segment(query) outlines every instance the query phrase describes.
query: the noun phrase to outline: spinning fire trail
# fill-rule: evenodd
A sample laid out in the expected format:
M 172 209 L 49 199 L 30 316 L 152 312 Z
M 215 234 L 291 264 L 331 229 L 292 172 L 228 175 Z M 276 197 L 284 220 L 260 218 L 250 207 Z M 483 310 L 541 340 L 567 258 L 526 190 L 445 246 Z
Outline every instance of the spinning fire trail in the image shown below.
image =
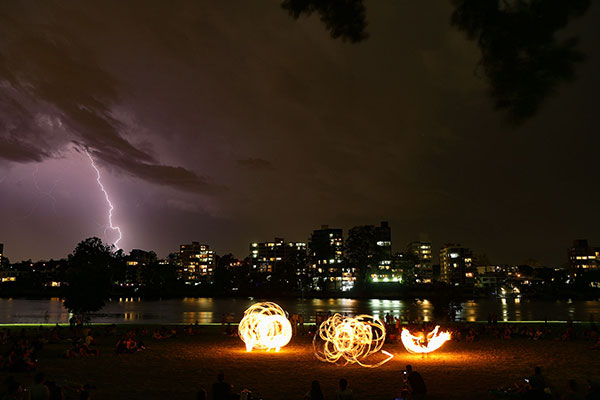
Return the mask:
M 97 176 L 97 182 L 105 196 L 106 201 L 109 206 L 109 212 L 108 219 L 109 223 L 108 227 L 113 230 L 117 231 L 119 236 L 117 240 L 113 244 L 118 251 L 119 248 L 118 243 L 122 238 L 122 234 L 120 228 L 117 226 L 113 225 L 112 217 L 112 213 L 114 208 L 109 198 L 109 196 L 102 183 L 100 173 L 98 169 L 95 164 L 93 159 L 87 150 L 85 151 L 90 161 L 92 166 L 96 172 Z

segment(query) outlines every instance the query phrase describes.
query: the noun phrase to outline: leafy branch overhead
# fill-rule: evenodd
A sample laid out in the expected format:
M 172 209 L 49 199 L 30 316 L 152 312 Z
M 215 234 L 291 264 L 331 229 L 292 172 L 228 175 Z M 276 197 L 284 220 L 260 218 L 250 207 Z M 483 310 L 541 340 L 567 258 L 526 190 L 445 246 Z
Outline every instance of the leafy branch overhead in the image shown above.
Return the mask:
M 510 0 L 451 0 L 454 8 L 450 21 L 451 25 L 464 32 L 468 39 L 476 42 L 481 52 L 480 65 L 489 85 L 488 93 L 494 103 L 494 109 L 506 110 L 510 121 L 516 124 L 522 123 L 536 114 L 544 100 L 554 94 L 559 83 L 572 81 L 575 76 L 575 64 L 584 60 L 584 55 L 578 48 L 578 37 L 574 36 L 558 39 L 557 34 L 566 27 L 572 18 L 581 17 L 589 8 L 591 0 L 530 0 L 526 1 Z M 353 43 L 361 42 L 369 36 L 367 32 L 366 9 L 362 0 L 284 0 L 281 5 L 295 19 L 317 13 L 332 37 Z
M 468 39 L 476 41 L 481 52 L 480 64 L 489 82 L 489 93 L 496 109 L 507 110 L 512 121 L 516 123 L 522 122 L 536 114 L 543 100 L 553 94 L 558 84 L 563 81 L 567 82 L 575 79 L 574 64 L 583 60 L 584 56 L 578 49 L 578 37 L 571 36 L 561 40 L 556 38 L 557 32 L 565 28 L 571 18 L 582 16 L 590 6 L 590 0 L 542 0 L 520 1 L 474 0 L 454 0 L 455 8 L 451 18 L 451 24 L 465 33 Z
M 356 43 L 368 38 L 366 15 L 366 9 L 362 0 L 284 0 L 281 5 L 293 18 L 297 19 L 302 15 L 309 16 L 315 13 L 319 13 L 321 22 L 322 21 L 333 38 L 340 38 L 345 41 Z

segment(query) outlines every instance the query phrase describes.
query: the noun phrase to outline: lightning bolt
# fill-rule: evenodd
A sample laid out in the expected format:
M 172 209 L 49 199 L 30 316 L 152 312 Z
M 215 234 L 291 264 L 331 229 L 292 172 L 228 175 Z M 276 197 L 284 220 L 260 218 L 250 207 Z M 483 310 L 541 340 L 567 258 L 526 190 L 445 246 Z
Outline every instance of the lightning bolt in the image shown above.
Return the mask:
M 109 196 L 101 181 L 101 177 L 99 169 L 97 168 L 93 159 L 89 153 L 86 148 L 85 151 L 91 163 L 91 165 L 96 172 L 97 176 L 97 182 L 105 197 L 105 199 L 109 207 L 108 219 L 109 223 L 108 227 L 113 230 L 118 232 L 119 237 L 113 244 L 118 251 L 119 249 L 118 243 L 122 238 L 122 233 L 119 226 L 113 225 L 112 216 L 113 211 L 114 207 L 109 198 Z

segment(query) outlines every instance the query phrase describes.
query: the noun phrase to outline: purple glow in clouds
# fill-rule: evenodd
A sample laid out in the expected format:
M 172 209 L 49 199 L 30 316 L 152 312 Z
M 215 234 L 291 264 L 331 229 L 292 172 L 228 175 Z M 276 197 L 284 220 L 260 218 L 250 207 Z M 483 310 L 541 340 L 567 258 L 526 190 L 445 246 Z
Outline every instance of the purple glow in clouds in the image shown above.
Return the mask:
M 99 171 L 95 164 L 93 159 L 89 153 L 86 148 L 86 153 L 90 161 L 92 166 L 96 172 L 97 176 L 97 182 L 105 196 L 106 201 L 109 206 L 109 214 L 108 219 L 109 223 L 108 227 L 113 230 L 117 231 L 119 236 L 117 240 L 113 244 L 118 251 L 119 248 L 118 243 L 122 238 L 122 233 L 120 227 L 113 225 L 112 217 L 112 213 L 114 209 L 114 207 L 111 202 L 108 194 L 103 185 L 101 181 L 101 176 Z

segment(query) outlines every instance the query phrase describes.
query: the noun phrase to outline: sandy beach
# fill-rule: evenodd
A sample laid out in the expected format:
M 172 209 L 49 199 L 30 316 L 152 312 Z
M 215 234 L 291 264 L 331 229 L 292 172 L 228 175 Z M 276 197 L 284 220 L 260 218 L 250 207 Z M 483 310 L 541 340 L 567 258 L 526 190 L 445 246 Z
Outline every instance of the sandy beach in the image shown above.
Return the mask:
M 376 369 L 364 368 L 356 365 L 336 366 L 318 361 L 313 355 L 311 338 L 296 337 L 278 353 L 258 351 L 248 353 L 239 338 L 222 335 L 217 327 L 202 327 L 200 335 L 179 337 L 161 340 L 145 339 L 147 350 L 133 354 L 114 354 L 115 337 L 97 337 L 100 356 L 72 359 L 63 358 L 67 343 L 47 344 L 41 352 L 37 370 L 45 372 L 48 380 L 81 384 L 88 383 L 96 387 L 93 393 L 93 399 L 194 399 L 199 387 L 209 390 L 218 372 L 223 371 L 236 392 L 246 388 L 256 391 L 265 399 L 302 399 L 313 379 L 320 380 L 326 399 L 333 399 L 338 380 L 344 376 L 360 399 L 393 399 L 398 393 L 401 386 L 401 372 L 407 363 L 424 376 L 428 389 L 428 399 L 494 398 L 488 390 L 520 381 L 532 373 L 534 366 L 541 366 L 555 394 L 565 391 L 567 378 L 576 378 L 583 387 L 586 378 L 600 379 L 600 351 L 590 351 L 591 341 L 562 342 L 550 339 L 537 341 L 522 339 L 505 340 L 485 338 L 474 343 L 448 342 L 439 351 L 426 357 L 407 353 L 401 343 L 386 343 L 384 349 L 396 355 L 391 361 Z M 34 372 L 12 374 L 21 382 L 30 384 Z M 2 371 L 1 376 L 5 377 L 8 372 Z

